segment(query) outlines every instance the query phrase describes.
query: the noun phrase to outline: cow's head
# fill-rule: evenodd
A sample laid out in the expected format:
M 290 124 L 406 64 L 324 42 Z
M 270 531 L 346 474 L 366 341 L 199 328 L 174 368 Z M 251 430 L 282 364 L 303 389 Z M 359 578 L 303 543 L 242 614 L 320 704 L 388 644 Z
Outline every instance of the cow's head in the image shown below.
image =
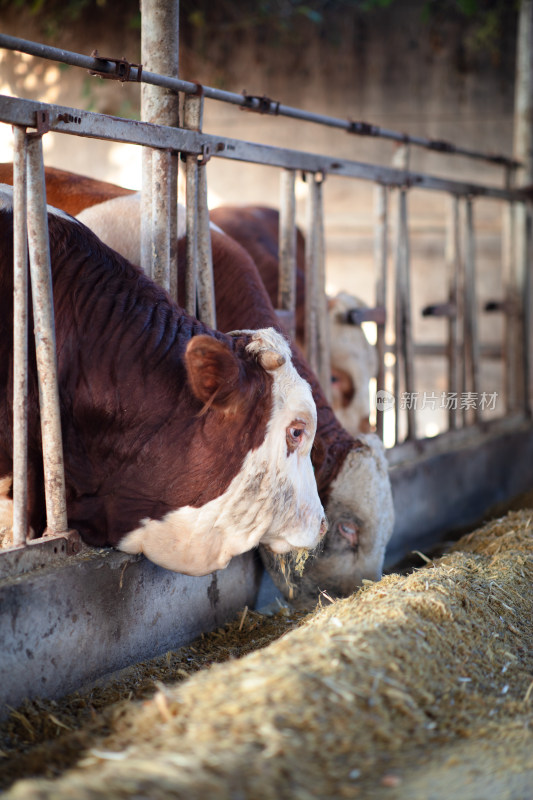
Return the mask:
M 331 485 L 326 508 L 329 525 L 323 548 L 317 558 L 308 558 L 302 571 L 287 569 L 282 572 L 270 554 L 262 550 L 262 558 L 276 585 L 295 606 L 301 608 L 313 607 L 323 592 L 332 597 L 347 596 L 359 587 L 364 579 L 377 580 L 381 577 L 385 548 L 392 534 L 394 519 L 394 511 L 387 463 L 383 446 L 375 434 L 361 435 L 357 438 L 362 444 L 348 453 L 337 476 Z
M 365 304 L 357 298 L 342 292 L 329 300 L 328 306 L 329 310 L 331 350 L 332 400 L 331 405 L 339 422 L 355 437 L 360 432 L 369 432 L 369 381 L 375 375 L 377 364 L 375 349 L 368 341 L 360 325 L 352 325 L 345 322 L 346 313 L 355 308 L 366 308 Z
M 216 447 L 213 458 L 243 447 L 242 441 L 231 441 L 235 426 L 232 422 L 237 415 L 251 420 L 254 430 L 241 431 L 247 438 L 244 459 L 224 491 L 209 501 L 175 509 L 159 520 L 144 520 L 142 526 L 125 537 L 119 547 L 128 552 L 144 552 L 148 558 L 166 568 L 192 575 L 201 575 L 226 566 L 232 557 L 251 549 L 260 543 L 277 553 L 316 546 L 326 531 L 324 512 L 318 494 L 310 454 L 316 430 L 316 408 L 309 385 L 299 375 L 293 365 L 289 345 L 274 328 L 255 331 L 232 332 L 233 343 L 207 335 L 193 336 L 185 350 L 185 364 L 190 391 L 199 402 L 199 417 L 212 417 L 215 433 L 212 442 L 206 441 L 207 424 L 203 426 L 200 447 Z M 261 383 L 261 393 L 270 392 L 267 404 L 251 384 L 247 370 L 251 363 L 268 378 Z M 256 408 L 269 410 L 267 419 L 257 419 Z

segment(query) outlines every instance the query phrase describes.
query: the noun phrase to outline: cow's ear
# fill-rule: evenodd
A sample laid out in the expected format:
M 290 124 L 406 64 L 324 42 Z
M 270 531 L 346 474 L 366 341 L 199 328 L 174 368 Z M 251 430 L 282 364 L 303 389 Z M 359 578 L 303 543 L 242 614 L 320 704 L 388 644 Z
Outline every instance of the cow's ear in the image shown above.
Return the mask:
M 216 405 L 225 405 L 229 400 L 231 395 L 238 386 L 240 378 L 239 360 L 226 344 L 208 335 L 199 335 L 192 338 L 188 344 L 185 353 L 185 361 L 189 383 L 194 396 L 203 403 L 212 403 Z

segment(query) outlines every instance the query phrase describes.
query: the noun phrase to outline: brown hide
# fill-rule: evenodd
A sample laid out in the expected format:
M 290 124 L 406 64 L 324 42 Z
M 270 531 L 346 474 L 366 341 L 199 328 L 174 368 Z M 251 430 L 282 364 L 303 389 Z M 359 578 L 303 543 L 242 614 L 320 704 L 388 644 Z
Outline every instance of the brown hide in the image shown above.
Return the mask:
M 84 225 L 49 214 L 50 246 L 54 287 L 59 380 L 69 525 L 79 530 L 86 543 L 99 546 L 115 545 L 145 517 L 159 519 L 169 511 L 187 505 L 199 507 L 223 493 L 240 469 L 247 453 L 262 443 L 270 414 L 272 379 L 244 349 L 249 337 L 228 337 L 212 331 L 177 307 L 168 296 L 137 268 L 105 246 Z M 12 433 L 12 212 L 2 211 L 0 217 L 0 469 L 3 475 L 11 471 Z M 41 455 L 34 346 L 30 345 L 29 398 L 30 523 L 37 532 L 44 526 L 44 505 L 39 487 Z
M 276 209 L 260 206 L 220 206 L 210 211 L 210 219 L 237 242 L 251 255 L 274 308 L 278 307 L 279 263 L 278 253 L 279 237 L 279 214 Z M 298 228 L 296 234 L 296 337 L 301 345 L 304 340 L 305 316 L 305 239 Z

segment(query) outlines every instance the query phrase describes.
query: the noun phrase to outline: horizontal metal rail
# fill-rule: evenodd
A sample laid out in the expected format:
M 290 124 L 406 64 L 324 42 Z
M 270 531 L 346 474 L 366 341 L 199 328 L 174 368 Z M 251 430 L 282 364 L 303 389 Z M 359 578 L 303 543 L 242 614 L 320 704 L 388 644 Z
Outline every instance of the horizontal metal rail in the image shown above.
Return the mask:
M 445 179 L 430 175 L 344 159 L 333 159 L 328 156 L 260 144 L 178 128 L 171 128 L 84 111 L 68 107 L 0 95 L 0 121 L 26 127 L 46 126 L 50 131 L 179 151 L 207 158 L 211 156 L 271 166 L 359 179 L 401 188 L 416 188 L 434 191 L 441 191 L 460 196 L 482 197 L 510 201 L 524 201 L 528 195 L 520 189 L 506 189 L 473 183 Z
M 412 135 L 363 122 L 328 116 L 285 105 L 266 97 L 235 93 L 147 71 L 141 65 L 131 64 L 124 59 L 113 59 L 96 55 L 88 56 L 0 33 L 0 47 L 21 52 L 83 68 L 94 74 L 119 80 L 141 82 L 162 87 L 187 94 L 201 94 L 207 98 L 237 105 L 244 109 L 264 114 L 296 119 L 343 130 L 351 134 L 380 138 L 424 148 L 435 152 L 462 156 L 513 169 L 521 167 L 520 162 L 502 155 L 482 152 L 457 146 L 447 141 Z

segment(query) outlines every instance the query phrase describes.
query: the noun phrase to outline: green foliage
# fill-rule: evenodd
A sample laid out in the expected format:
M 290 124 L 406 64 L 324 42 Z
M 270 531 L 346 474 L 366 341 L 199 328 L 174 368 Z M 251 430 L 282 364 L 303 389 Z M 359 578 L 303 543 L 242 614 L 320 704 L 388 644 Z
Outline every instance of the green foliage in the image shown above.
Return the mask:
M 382 14 L 394 6 L 397 11 L 404 0 L 293 0 L 257 0 L 251 3 L 246 0 L 186 0 L 181 0 L 181 22 L 190 32 L 199 34 L 203 40 L 234 31 L 239 31 L 245 34 L 255 32 L 273 45 L 285 44 L 294 36 L 301 33 L 302 20 L 308 22 L 327 38 L 335 37 L 335 31 L 343 26 L 345 18 L 353 14 L 361 15 Z M 420 1 L 420 18 L 425 24 L 420 33 L 428 33 L 444 21 L 454 21 L 461 26 L 464 44 L 470 51 L 492 55 L 502 54 L 504 33 L 509 27 L 509 19 L 514 23 L 520 0 L 424 0 Z
M 327 39 L 337 39 L 348 16 L 382 14 L 392 7 L 398 8 L 405 0 L 286 0 L 180 0 L 180 23 L 186 36 L 198 37 L 200 49 L 211 39 L 232 33 L 255 34 L 275 49 L 279 45 L 296 44 L 299 38 L 305 40 L 305 27 L 311 26 Z M 436 28 L 444 21 L 455 20 L 462 25 L 464 43 L 470 51 L 498 56 L 502 54 L 504 34 L 509 27 L 509 18 L 515 19 L 520 0 L 420 0 L 421 17 L 426 29 Z M 25 10 L 37 19 L 49 38 L 54 38 L 66 24 L 79 22 L 108 10 L 119 14 L 124 26 L 138 30 L 141 23 L 140 0 L 0 0 L 0 10 L 4 8 Z
M 140 19 L 138 0 L 0 0 L 0 8 L 18 9 L 27 11 L 39 21 L 43 29 L 53 32 L 61 25 L 72 23 L 82 20 L 95 12 L 108 8 L 119 6 L 123 9 L 124 15 L 127 21 Z
M 475 55 L 488 54 L 494 61 L 499 61 L 504 53 L 506 35 L 511 27 L 515 30 L 517 13 L 521 0 L 426 0 L 423 11 L 423 19 L 428 23 L 436 26 L 444 20 L 454 20 L 463 25 L 463 41 L 468 51 Z

